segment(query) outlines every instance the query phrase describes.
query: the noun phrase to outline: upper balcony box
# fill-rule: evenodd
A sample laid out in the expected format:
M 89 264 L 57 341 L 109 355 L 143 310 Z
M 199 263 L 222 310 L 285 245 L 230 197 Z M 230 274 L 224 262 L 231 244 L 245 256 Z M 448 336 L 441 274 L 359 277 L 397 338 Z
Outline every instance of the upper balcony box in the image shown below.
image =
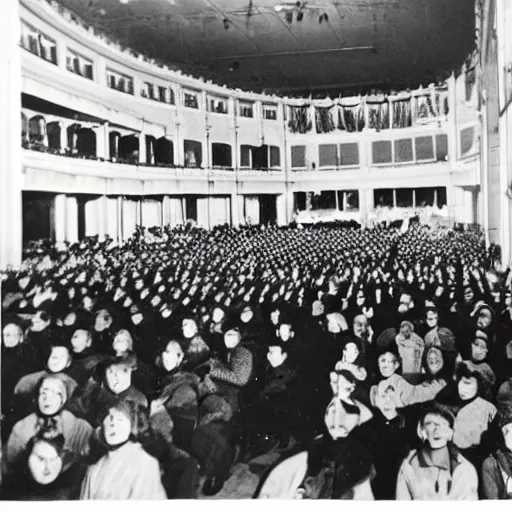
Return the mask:
M 183 106 L 188 108 L 195 109 L 200 109 L 199 102 L 199 98 L 200 92 L 195 90 L 189 89 L 183 89 Z

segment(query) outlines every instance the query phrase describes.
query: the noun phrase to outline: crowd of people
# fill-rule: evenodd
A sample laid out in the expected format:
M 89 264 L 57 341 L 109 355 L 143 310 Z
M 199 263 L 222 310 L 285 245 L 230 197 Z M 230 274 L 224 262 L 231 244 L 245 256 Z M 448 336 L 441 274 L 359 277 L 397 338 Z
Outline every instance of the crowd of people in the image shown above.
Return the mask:
M 407 229 L 322 226 L 216 228 L 209 231 L 192 227 L 140 229 L 123 245 L 95 237 L 64 247 L 42 243 L 29 254 L 20 269 L 7 269 L 2 275 L 1 405 L 2 475 L 0 498 L 14 500 L 137 499 L 195 498 L 219 493 L 235 465 L 269 452 L 278 454 L 276 463 L 257 470 L 261 481 L 253 497 L 263 499 L 508 499 L 512 494 L 512 274 L 498 262 L 496 248 L 486 249 L 479 231 L 437 230 L 416 224 Z

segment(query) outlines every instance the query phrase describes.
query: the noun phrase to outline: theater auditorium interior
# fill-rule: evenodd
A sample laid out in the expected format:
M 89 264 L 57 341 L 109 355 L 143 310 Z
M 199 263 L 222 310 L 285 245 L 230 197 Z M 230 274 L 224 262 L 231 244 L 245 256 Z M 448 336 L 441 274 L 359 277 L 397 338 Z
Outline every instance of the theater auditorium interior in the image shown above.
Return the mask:
M 0 275 L 2 339 L 0 361 L 0 499 L 13 501 L 217 499 L 512 500 L 512 0 L 3 0 L 0 21 L 1 111 L 0 140 Z

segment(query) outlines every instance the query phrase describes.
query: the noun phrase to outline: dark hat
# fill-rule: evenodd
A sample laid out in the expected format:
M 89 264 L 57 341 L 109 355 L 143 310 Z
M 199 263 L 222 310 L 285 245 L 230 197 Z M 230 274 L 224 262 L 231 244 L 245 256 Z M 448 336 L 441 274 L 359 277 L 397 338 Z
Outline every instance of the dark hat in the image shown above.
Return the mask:
M 455 417 L 451 410 L 447 405 L 441 404 L 437 402 L 429 402 L 422 407 L 421 412 L 421 421 L 423 421 L 427 414 L 435 414 L 440 416 L 446 419 L 449 424 L 451 429 L 453 429 L 455 421 Z
M 240 315 L 236 311 L 232 309 L 227 312 L 222 325 L 222 335 L 229 331 L 237 329 L 240 330 L 241 322 Z

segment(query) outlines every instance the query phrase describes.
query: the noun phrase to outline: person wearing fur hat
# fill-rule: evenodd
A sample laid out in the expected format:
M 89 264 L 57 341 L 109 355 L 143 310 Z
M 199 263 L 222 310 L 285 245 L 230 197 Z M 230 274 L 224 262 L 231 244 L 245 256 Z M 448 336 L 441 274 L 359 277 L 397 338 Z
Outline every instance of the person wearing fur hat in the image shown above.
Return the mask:
M 125 500 L 160 500 L 168 498 L 161 480 L 160 463 L 144 449 L 140 442 L 149 428 L 149 423 L 145 412 L 138 403 L 123 399 L 117 399 L 102 414 L 100 420 L 100 435 L 108 449 L 108 453 L 88 469 L 82 484 L 80 496 L 81 500 L 95 499 L 100 500 L 110 499 Z
M 478 474 L 473 465 L 463 456 L 452 442 L 455 419 L 449 409 L 434 402 L 423 410 L 418 428 L 418 435 L 423 444 L 420 448 L 411 452 L 402 463 L 398 475 L 396 489 L 396 500 L 478 500 Z
M 87 383 L 70 401 L 67 408 L 79 417 L 83 417 L 93 426 L 98 426 L 99 416 L 108 405 L 118 399 L 129 400 L 139 404 L 143 407 L 148 407 L 148 401 L 146 396 L 132 385 L 132 374 L 137 366 L 137 360 L 133 355 L 123 358 L 109 358 L 102 362 L 96 369 L 95 375 L 98 380 L 91 378 Z
M 355 385 L 355 378 L 349 371 L 332 372 L 331 385 L 334 395 L 325 413 L 325 420 L 324 432 L 313 441 L 308 447 L 300 446 L 277 463 L 262 480 L 255 494 L 258 499 L 338 499 L 373 500 L 370 482 L 374 472 L 372 461 L 368 452 L 354 434 L 358 427 L 371 419 L 372 414 L 364 405 L 351 398 Z
M 189 313 L 185 313 L 182 320 L 182 328 L 183 342 L 185 349 L 186 358 L 191 366 L 197 366 L 207 361 L 210 355 L 210 349 L 199 333 L 199 328 L 195 315 Z
M 68 390 L 65 382 L 57 374 L 43 377 L 37 390 L 37 412 L 30 414 L 15 424 L 9 437 L 5 450 L 5 465 L 7 473 L 14 471 L 18 468 L 29 441 L 32 437 L 39 433 L 45 436 L 63 435 L 65 440 L 65 452 L 70 455 L 86 455 L 89 451 L 89 443 L 92 432 L 92 428 L 89 423 L 77 417 L 70 412 L 64 409 L 68 398 Z

